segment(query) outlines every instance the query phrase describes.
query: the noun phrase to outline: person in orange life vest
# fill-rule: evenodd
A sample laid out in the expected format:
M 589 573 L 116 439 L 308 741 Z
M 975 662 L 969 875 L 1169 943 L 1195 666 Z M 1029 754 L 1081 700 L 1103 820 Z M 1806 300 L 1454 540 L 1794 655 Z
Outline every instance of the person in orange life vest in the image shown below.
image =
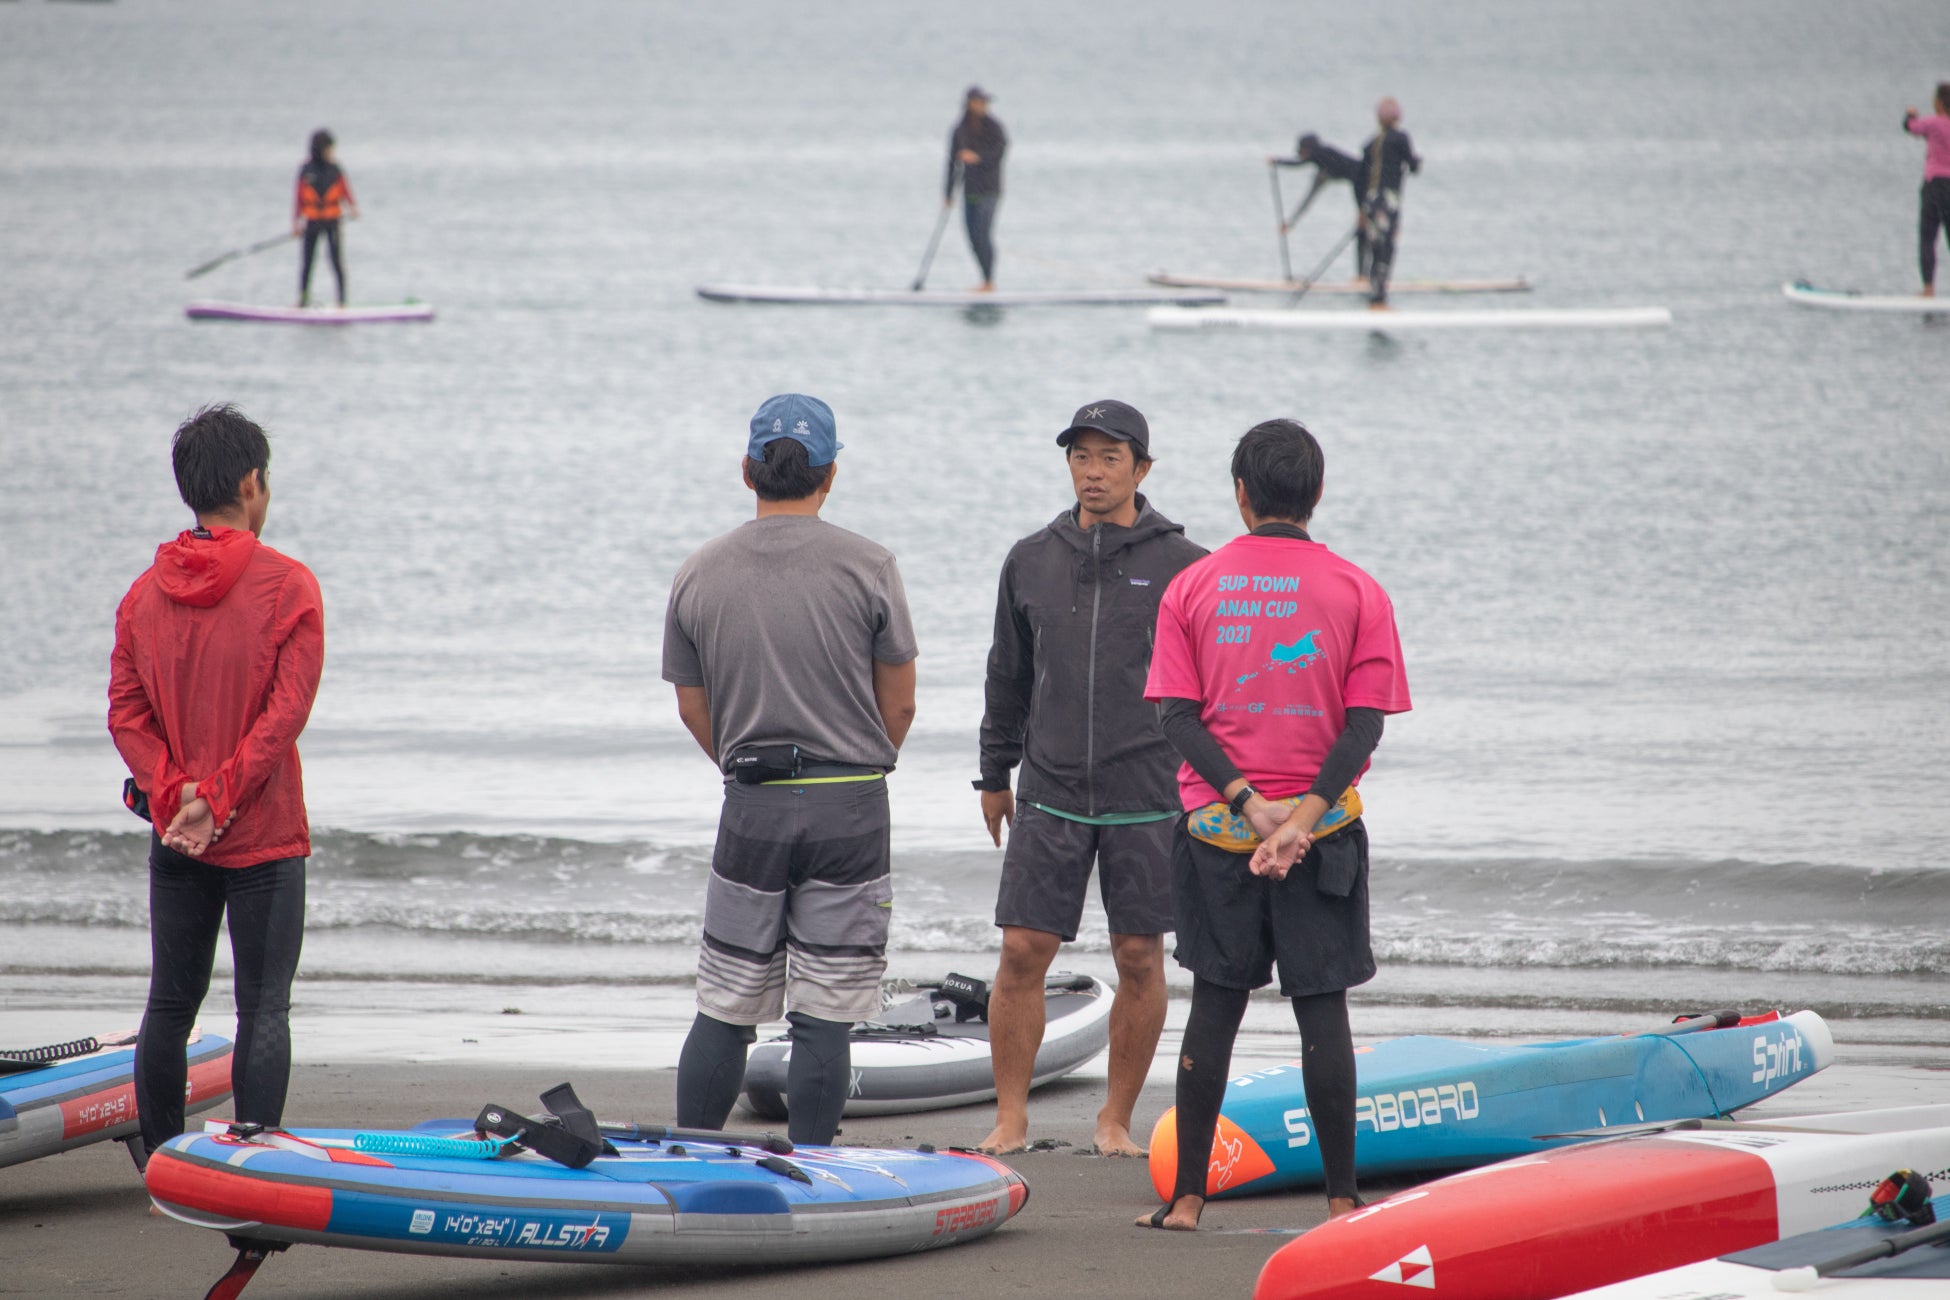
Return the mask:
M 344 174 L 335 162 L 335 140 L 328 130 L 320 128 L 311 136 L 309 160 L 299 170 L 294 198 L 293 235 L 303 238 L 298 306 L 303 307 L 309 304 L 309 286 L 316 247 L 319 237 L 324 236 L 336 281 L 338 305 L 345 305 L 345 280 L 340 245 L 339 224 L 342 212 L 347 219 L 358 219 L 358 206 Z

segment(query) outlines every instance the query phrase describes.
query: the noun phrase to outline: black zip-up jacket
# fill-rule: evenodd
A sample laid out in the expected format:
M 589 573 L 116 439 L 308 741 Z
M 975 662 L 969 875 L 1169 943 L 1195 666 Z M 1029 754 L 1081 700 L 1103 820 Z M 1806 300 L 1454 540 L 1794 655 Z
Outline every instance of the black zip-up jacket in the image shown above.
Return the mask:
M 1176 810 L 1178 756 L 1161 731 L 1155 707 L 1144 698 L 1160 600 L 1172 577 L 1208 552 L 1138 495 L 1139 517 L 1130 528 L 1106 524 L 1081 529 L 1075 507 L 1014 546 L 1003 564 L 986 682 L 977 789 L 1007 790 L 1010 770 L 1020 764 L 1016 793 L 1021 800 L 1084 815 Z
M 961 166 L 964 197 L 969 198 L 999 196 L 1002 192 L 1002 162 L 1008 144 L 1007 133 L 992 115 L 964 115 L 951 132 L 944 197 L 951 197 L 955 186 L 957 167 Z M 964 148 L 979 155 L 980 161 L 973 164 L 960 164 L 957 155 Z

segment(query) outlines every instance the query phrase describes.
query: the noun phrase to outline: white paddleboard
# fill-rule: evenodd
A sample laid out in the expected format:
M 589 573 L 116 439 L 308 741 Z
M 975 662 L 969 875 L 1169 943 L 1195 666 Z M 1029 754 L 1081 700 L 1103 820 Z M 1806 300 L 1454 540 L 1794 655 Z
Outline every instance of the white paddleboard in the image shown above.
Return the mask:
M 1225 295 L 1215 290 L 1107 289 L 960 291 L 741 285 L 737 284 L 712 284 L 697 287 L 697 296 L 715 302 L 808 305 L 849 305 L 922 307 L 1143 305 L 1164 304 L 1190 305 L 1223 303 Z
M 1366 296 L 1370 290 L 1366 283 L 1354 281 L 1316 282 L 1309 288 L 1304 281 L 1289 280 L 1184 276 L 1158 271 L 1147 278 L 1155 285 L 1182 288 L 1204 288 L 1230 292 L 1294 293 L 1304 289 L 1311 295 L 1346 296 Z M 1534 286 L 1526 277 L 1512 279 L 1424 279 L 1392 280 L 1389 286 L 1389 294 L 1461 294 L 1527 292 Z
M 1434 330 L 1531 329 L 1598 329 L 1663 327 L 1671 323 L 1671 312 L 1663 307 L 1588 309 L 1355 310 L 1182 308 L 1154 307 L 1146 315 L 1151 328 L 1183 330 L 1214 329 L 1260 329 L 1387 333 Z
M 1834 310 L 1924 315 L 1950 315 L 1950 298 L 1939 299 L 1910 295 L 1871 295 L 1858 292 L 1817 288 L 1804 281 L 1783 285 L 1783 293 L 1789 300 L 1805 306 Z
M 428 321 L 435 317 L 432 304 L 416 302 L 358 306 L 328 306 L 302 307 L 247 304 L 202 300 L 189 303 L 184 314 L 192 320 L 230 320 L 317 325 L 345 325 L 359 323 Z

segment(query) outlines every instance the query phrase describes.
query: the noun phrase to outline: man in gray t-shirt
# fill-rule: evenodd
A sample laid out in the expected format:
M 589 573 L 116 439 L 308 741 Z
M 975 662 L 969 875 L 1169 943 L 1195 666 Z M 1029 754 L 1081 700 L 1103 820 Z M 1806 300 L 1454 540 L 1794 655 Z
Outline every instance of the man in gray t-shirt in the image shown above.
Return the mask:
M 836 475 L 837 440 L 831 408 L 816 398 L 789 393 L 769 399 L 752 419 L 743 479 L 757 496 L 757 517 L 700 548 L 679 568 L 666 614 L 662 676 L 676 687 L 680 718 L 728 779 L 706 899 L 698 978 L 699 1010 L 680 1057 L 677 1099 L 679 1125 L 721 1129 L 741 1089 L 746 1055 L 757 1025 L 786 1014 L 793 1040 L 786 1085 L 790 1138 L 805 1144 L 831 1143 L 850 1087 L 849 1028 L 878 1011 L 891 902 L 888 804 L 884 782 L 913 718 L 916 645 L 895 558 L 885 548 L 817 518 Z

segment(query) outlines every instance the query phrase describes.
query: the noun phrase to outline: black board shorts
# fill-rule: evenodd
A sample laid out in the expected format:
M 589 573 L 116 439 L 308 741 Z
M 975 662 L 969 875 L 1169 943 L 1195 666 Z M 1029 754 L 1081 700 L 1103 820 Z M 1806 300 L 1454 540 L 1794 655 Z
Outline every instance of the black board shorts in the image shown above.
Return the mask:
M 1370 980 L 1377 971 L 1370 946 L 1368 841 L 1360 820 L 1315 845 L 1281 882 L 1250 874 L 1250 855 L 1230 852 L 1193 838 L 1182 817 L 1173 822 L 1172 881 L 1177 923 L 1175 956 L 1180 965 L 1210 982 L 1234 989 L 1257 989 L 1270 983 L 1277 965 L 1282 996 L 1295 997 L 1343 990 Z
M 1058 935 L 1065 943 L 1076 939 L 1094 862 L 1098 873 L 1099 889 L 1111 933 L 1158 936 L 1173 929 L 1171 877 L 1172 827 L 1182 823 L 1182 817 L 1125 825 L 1097 826 L 1055 816 L 1031 804 L 1018 802 L 1005 853 L 995 913 L 995 925 L 1024 927 Z

